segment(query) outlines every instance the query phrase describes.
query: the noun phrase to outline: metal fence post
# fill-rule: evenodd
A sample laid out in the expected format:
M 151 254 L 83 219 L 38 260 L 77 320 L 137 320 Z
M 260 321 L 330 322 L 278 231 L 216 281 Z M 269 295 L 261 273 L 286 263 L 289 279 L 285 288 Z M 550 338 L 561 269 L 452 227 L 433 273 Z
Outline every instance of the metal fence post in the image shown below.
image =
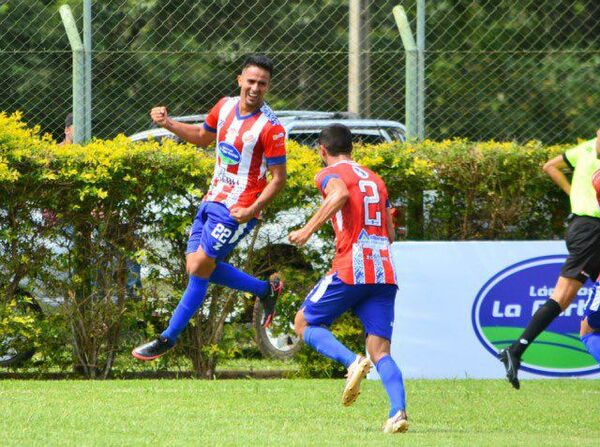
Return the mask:
M 418 52 L 418 102 L 417 106 L 418 112 L 418 139 L 423 140 L 425 136 L 425 63 L 425 28 L 426 24 L 425 19 L 425 0 L 417 0 L 417 43 L 416 41 Z
M 406 95 L 405 99 L 406 117 L 407 139 L 414 139 L 419 137 L 418 126 L 418 51 L 404 8 L 399 5 L 393 8 L 393 14 L 402 39 L 406 57 Z
M 85 96 L 85 74 L 84 47 L 78 32 L 75 20 L 69 5 L 62 5 L 59 10 L 69 41 L 73 54 L 73 102 L 72 107 L 74 132 L 73 137 L 73 143 L 78 144 L 84 143 L 85 138 L 85 104 L 84 100 Z
M 85 56 L 85 69 L 84 73 L 85 77 L 85 130 L 84 141 L 87 142 L 91 140 L 92 132 L 92 0 L 84 0 L 83 27 L 83 41 Z
M 348 56 L 348 111 L 364 116 L 370 115 L 370 82 L 369 33 L 369 0 L 349 0 L 349 19 L 348 42 L 349 51 Z
M 419 122 L 419 50 L 415 42 L 404 8 L 399 5 L 393 8 L 393 14 L 402 39 L 406 57 L 406 118 L 407 140 L 418 140 L 422 139 Z M 408 196 L 407 211 L 407 228 L 410 239 L 417 240 L 423 239 L 424 235 L 423 191 L 419 190 L 415 190 L 410 192 Z

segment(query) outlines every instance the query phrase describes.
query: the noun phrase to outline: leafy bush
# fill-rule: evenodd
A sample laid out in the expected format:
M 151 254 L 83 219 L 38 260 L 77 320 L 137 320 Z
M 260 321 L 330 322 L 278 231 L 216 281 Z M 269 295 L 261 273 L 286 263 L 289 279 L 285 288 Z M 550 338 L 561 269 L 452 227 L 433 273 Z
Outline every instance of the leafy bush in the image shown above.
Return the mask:
M 118 354 L 128 354 L 135 337 L 142 339 L 159 334 L 187 284 L 184 254 L 188 226 L 213 174 L 213 154 L 191 146 L 165 142 L 133 143 L 122 135 L 110 141 L 95 140 L 85 146 L 61 146 L 22 122 L 19 114 L 0 114 L 0 300 L 3 307 L 0 332 L 25 331 L 45 344 L 40 353 L 47 360 L 66 368 L 73 358 L 87 377 L 107 377 Z M 563 149 L 532 142 L 525 145 L 493 142 L 478 143 L 458 139 L 439 142 L 399 143 L 356 147 L 355 159 L 379 173 L 387 183 L 392 204 L 406 208 L 409 239 L 537 239 L 561 237 L 567 199 L 540 170 L 543 163 Z M 279 311 L 283 331 L 312 285 L 324 271 L 332 255 L 332 229 L 325 225 L 318 234 L 325 242 L 317 252 L 304 251 L 304 260 L 280 250 L 283 241 L 268 241 L 261 249 L 252 234 L 243 250 L 234 251 L 230 262 L 263 277 L 275 268 L 286 270 L 291 291 L 282 298 Z M 220 357 L 239 355 L 228 334 L 223 345 L 224 323 L 233 314 L 245 313 L 252 302 L 234 292 L 212 287 L 202 309 L 183 336 L 174 355 L 161 361 L 163 366 L 178 362 L 182 355 L 201 377 L 211 376 Z M 282 228 L 281 211 L 314 210 L 320 201 L 313 180 L 322 163 L 315 151 L 292 142 L 288 146 L 288 185 L 265 212 L 262 221 Z M 34 326 L 30 320 L 5 319 L 22 289 L 60 304 L 61 315 Z M 300 357 L 303 375 L 337 375 L 340 369 L 304 350 Z M 351 348 L 360 349 L 364 337 L 355 320 L 346 315 L 333 329 Z M 134 259 L 144 266 L 144 288 L 134 301 L 126 288 L 128 263 Z

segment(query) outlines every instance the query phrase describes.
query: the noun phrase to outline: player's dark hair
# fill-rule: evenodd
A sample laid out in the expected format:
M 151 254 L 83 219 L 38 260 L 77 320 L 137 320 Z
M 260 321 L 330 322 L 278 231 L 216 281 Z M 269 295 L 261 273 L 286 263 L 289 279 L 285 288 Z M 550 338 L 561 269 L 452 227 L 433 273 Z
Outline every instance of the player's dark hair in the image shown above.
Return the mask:
M 250 66 L 256 66 L 265 70 L 268 71 L 270 76 L 272 77 L 273 69 L 273 63 L 271 59 L 264 55 L 258 54 L 254 54 L 249 56 L 245 59 L 242 69 L 243 70 Z
M 344 125 L 335 123 L 328 126 L 321 131 L 319 138 L 319 144 L 323 145 L 328 153 L 333 156 L 336 156 L 340 154 L 345 154 L 350 155 L 352 151 L 352 135 L 350 129 Z

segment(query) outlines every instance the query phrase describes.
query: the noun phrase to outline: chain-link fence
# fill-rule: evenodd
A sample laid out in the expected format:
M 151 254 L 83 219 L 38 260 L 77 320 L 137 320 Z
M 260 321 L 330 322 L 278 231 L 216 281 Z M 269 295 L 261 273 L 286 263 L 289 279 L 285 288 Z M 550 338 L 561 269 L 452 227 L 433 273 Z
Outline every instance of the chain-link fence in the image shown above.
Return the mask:
M 152 105 L 167 104 L 173 116 L 205 112 L 220 96 L 237 94 L 235 76 L 246 53 L 263 52 L 275 60 L 276 70 L 268 100 L 275 109 L 344 111 L 348 109 L 350 0 L 249 1 L 217 0 L 116 0 L 93 3 L 93 136 L 104 137 L 132 133 L 149 127 L 148 111 Z M 460 136 L 475 139 L 540 139 L 546 142 L 570 142 L 580 137 L 591 138 L 600 121 L 600 11 L 598 0 L 511 1 L 507 0 L 426 0 L 426 89 L 425 116 L 426 136 L 433 138 Z M 0 110 L 22 110 L 26 119 L 59 138 L 66 113 L 71 110 L 71 51 L 58 11 L 60 4 L 70 4 L 78 21 L 82 14 L 82 0 L 0 0 Z M 361 116 L 404 121 L 404 51 L 391 11 L 397 0 L 360 0 L 363 36 L 362 43 Z M 416 0 L 409 0 L 404 4 L 415 32 Z
M 478 139 L 520 140 L 537 139 L 547 142 L 572 142 L 579 138 L 591 139 L 600 125 L 600 111 L 597 105 L 600 101 L 600 2 L 596 0 L 492 0 L 431 1 L 427 0 L 427 42 L 426 65 L 427 101 L 425 115 L 428 134 L 435 138 L 458 135 Z

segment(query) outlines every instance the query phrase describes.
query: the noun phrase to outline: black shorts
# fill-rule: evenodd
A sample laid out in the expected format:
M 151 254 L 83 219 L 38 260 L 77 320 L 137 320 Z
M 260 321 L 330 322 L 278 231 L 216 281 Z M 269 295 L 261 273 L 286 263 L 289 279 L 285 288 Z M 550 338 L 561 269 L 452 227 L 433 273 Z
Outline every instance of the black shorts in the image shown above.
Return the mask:
M 565 239 L 566 244 L 569 254 L 561 270 L 561 276 L 578 280 L 583 283 L 588 279 L 595 281 L 600 273 L 600 219 L 586 216 L 574 216 L 568 227 Z

